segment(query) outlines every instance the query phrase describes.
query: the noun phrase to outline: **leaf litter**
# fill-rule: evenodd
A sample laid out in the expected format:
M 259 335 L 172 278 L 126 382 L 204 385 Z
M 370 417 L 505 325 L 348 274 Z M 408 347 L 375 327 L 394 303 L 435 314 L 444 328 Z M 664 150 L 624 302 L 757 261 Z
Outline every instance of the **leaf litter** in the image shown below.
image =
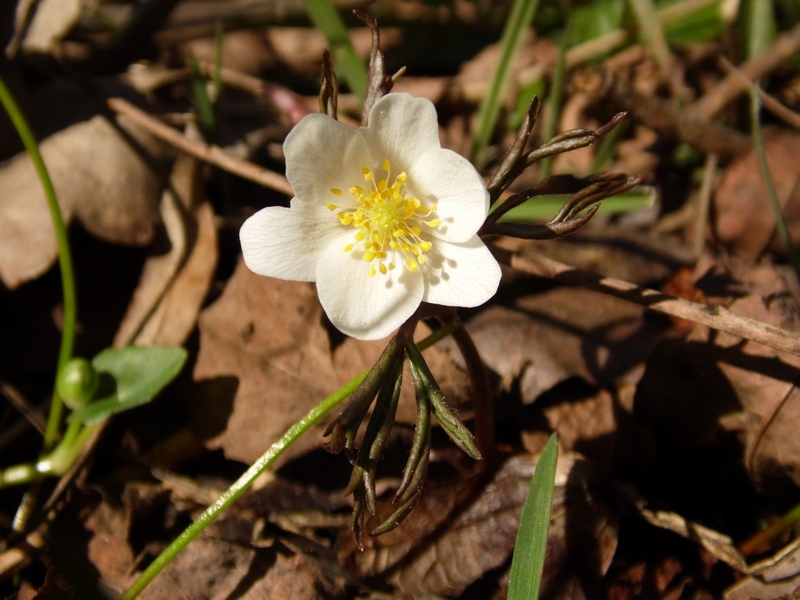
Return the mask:
M 796 526 L 790 523 L 771 537 L 751 542 L 763 523 L 776 520 L 796 503 L 800 486 L 800 446 L 796 443 L 798 358 L 702 326 L 672 321 L 624 300 L 508 270 L 500 294 L 486 306 L 463 315 L 490 373 L 502 462 L 491 472 L 461 456 L 436 429 L 428 483 L 412 516 L 397 529 L 356 549 L 349 527 L 346 459 L 325 453 L 324 421 L 302 437 L 250 491 L 169 566 L 141 596 L 147 598 L 349 597 L 381 594 L 394 597 L 504 597 L 518 520 L 536 458 L 552 429 L 558 432 L 561 446 L 542 597 L 779 598 L 798 592 Z M 49 135 L 41 144 L 67 220 L 108 243 L 145 247 L 119 272 L 92 272 L 92 255 L 77 253 L 92 280 L 126 278 L 114 324 L 89 319 L 78 345 L 138 343 L 185 343 L 192 354 L 190 370 L 158 402 L 115 419 L 52 513 L 53 550 L 35 554 L 14 588 L 6 569 L 0 591 L 24 598 L 79 589 L 94 597 L 121 592 L 183 528 L 296 420 L 353 376 L 373 364 L 383 347 L 342 338 L 325 319 L 313 286 L 254 277 L 241 263 L 234 235 L 246 213 L 285 199 L 209 170 L 121 119 L 93 118 Z M 652 173 L 660 220 L 600 218 L 568 241 L 498 245 L 518 254 L 533 253 L 655 289 L 682 276 L 687 296 L 798 333 L 798 293 L 769 216 L 756 163 L 749 153 L 721 160 L 710 215 L 692 213 L 694 182 L 703 164 L 685 143 L 697 139 L 679 123 L 654 124 L 643 99 L 617 152 L 615 166 Z M 29 160 L 21 154 L 0 165 L 0 304 L 36 291 L 42 303 L 14 302 L 16 313 L 53 337 L 57 324 L 37 311 L 60 300 L 50 269 L 56 255 L 47 208 Z M 229 67 L 274 81 L 314 104 L 318 33 L 274 24 L 224 36 Z M 490 75 L 497 48 L 488 41 L 472 53 L 455 49 L 443 77 L 406 52 L 412 76 L 396 88 L 434 97 L 440 111 L 443 139 L 465 152 L 471 140 L 468 119 Z M 26 30 L 18 19 L 16 70 L 31 69 L 18 56 L 51 54 L 84 66 L 98 57 L 90 22 L 68 11 Z M 765 135 L 768 160 L 791 230 L 798 229 L 796 132 L 775 124 Z M 415 414 L 413 395 L 405 390 L 395 430 L 378 471 L 378 517 L 392 512 L 391 497 L 408 451 Z M 264 98 L 227 90 L 219 107 L 226 145 L 246 136 L 254 120 L 292 122 L 276 102 L 264 110 Z M 425 353 L 450 402 L 465 419 L 473 415 L 463 357 L 447 340 Z M 606 67 L 646 96 L 670 94 L 647 52 L 636 46 L 611 57 Z M 441 8 L 438 25 L 396 27 L 386 35 L 390 56 L 447 31 L 475 31 L 477 16 Z M 567 98 L 560 127 L 595 127 L 623 108 L 612 89 L 601 104 L 588 102 L 578 87 Z M 525 41 L 514 89 L 523 89 L 531 72 L 554 59 L 555 45 L 540 35 Z M 188 110 L 186 79 L 149 90 L 146 109 L 154 114 Z M 712 64 L 675 53 L 697 98 L 715 87 L 724 77 Z M 2 380 L 17 381 L 38 403 L 49 384 L 25 379 L 53 368 L 43 355 L 33 370 L 9 361 Z M 80 531 L 79 562 L 91 573 L 89 583 L 75 584 L 71 577 L 80 571 L 56 552 L 67 531 Z M 167 40 L 188 39 L 183 18 L 197 7 L 178 2 L 183 12 L 160 32 L 164 63 L 176 59 Z M 731 111 L 707 129 L 713 149 L 732 129 L 746 137 L 747 126 Z M 557 160 L 555 166 L 585 177 L 595 160 L 593 148 Z M 790 99 L 792 66 L 786 64 L 764 88 Z M 7 436 L 2 430 L 3 455 L 31 452 L 24 433 Z M 707 232 L 705 252 L 696 260 L 689 250 L 693 226 Z M 248 149 L 248 155 L 279 171 L 269 144 Z M 665 224 L 676 210 L 692 219 L 683 230 Z M 7 529 L 16 498 L 6 496 L 0 514 Z M 214 59 L 208 37 L 191 43 L 199 54 Z M 360 29 L 356 45 L 364 52 L 370 38 Z M 426 15 L 419 3 L 409 3 L 409 14 Z M 94 285 L 82 293 L 104 295 Z

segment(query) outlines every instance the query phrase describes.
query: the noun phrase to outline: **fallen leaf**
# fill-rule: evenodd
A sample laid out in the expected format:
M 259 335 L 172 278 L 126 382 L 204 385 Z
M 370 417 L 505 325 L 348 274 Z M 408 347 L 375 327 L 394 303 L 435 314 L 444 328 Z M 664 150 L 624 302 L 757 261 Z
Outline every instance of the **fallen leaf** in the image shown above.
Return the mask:
M 323 599 L 341 595 L 343 591 L 340 586 L 325 576 L 317 560 L 312 557 L 293 553 L 282 547 L 258 548 L 205 535 L 195 539 L 139 596 L 144 600 L 160 600 L 170 598 L 186 598 L 211 600 L 281 598 Z
M 523 403 L 532 403 L 543 393 L 569 378 L 578 377 L 594 385 L 613 384 L 626 375 L 632 375 L 655 343 L 660 326 L 642 318 L 643 307 L 581 288 L 541 286 L 530 282 L 525 295 L 513 300 L 513 307 L 491 306 L 467 323 L 467 327 L 488 367 L 500 377 L 500 388 L 508 390 L 518 382 Z M 455 362 L 460 365 L 460 358 L 454 357 Z
M 349 530 L 340 537 L 340 561 L 359 577 L 380 577 L 391 582 L 406 596 L 419 597 L 430 595 L 459 596 L 471 585 L 489 572 L 508 563 L 514 548 L 519 520 L 536 461 L 531 455 L 521 454 L 507 459 L 489 481 L 474 490 L 480 479 L 473 478 L 442 485 L 428 484 L 412 516 L 394 531 L 376 538 L 368 538 L 364 553 L 357 552 Z M 617 524 L 612 512 L 604 505 L 603 477 L 584 460 L 573 453 L 559 456 L 542 597 L 595 598 L 596 588 L 611 562 L 616 548 Z
M 120 117 L 117 127 L 99 115 L 89 121 L 77 124 L 49 137 L 41 143 L 40 149 L 56 190 L 64 221 L 68 223 L 75 215 L 93 235 L 112 243 L 144 245 L 152 240 L 159 220 L 158 201 L 165 181 L 154 166 L 163 166 L 171 160 L 174 152 Z M 4 190 L 0 202 L 0 277 L 8 288 L 13 289 L 45 272 L 55 260 L 57 252 L 51 217 L 41 184 L 28 154 L 21 154 L 0 165 L 0 189 Z
M 144 265 L 139 284 L 115 337 L 115 347 L 133 343 L 141 345 L 182 345 L 194 328 L 217 264 L 217 235 L 213 220 L 213 210 L 210 204 L 202 198 L 202 185 L 199 179 L 199 161 L 187 155 L 180 155 L 174 166 L 170 184 L 164 191 L 161 202 L 161 212 L 164 229 L 159 229 L 157 247 L 170 246 L 169 252 L 152 255 Z
M 228 458 L 252 463 L 293 424 L 339 386 L 332 362 L 328 334 L 322 323 L 323 313 L 313 284 L 282 281 L 253 274 L 240 260 L 220 299 L 203 312 L 200 318 L 200 348 L 193 379 L 201 383 L 201 394 L 214 394 L 213 381 L 222 378 L 236 378 L 238 384 L 233 401 L 233 409 L 224 432 L 208 441 L 209 447 L 222 449 Z M 286 451 L 282 460 L 322 445 L 325 424 L 317 424 Z
M 714 197 L 715 231 L 718 239 L 737 255 L 749 260 L 755 260 L 766 249 L 775 231 L 776 219 L 768 198 L 756 155 L 754 150 L 734 161 L 728 168 L 718 186 Z M 800 134 L 791 130 L 764 129 L 763 134 L 764 148 L 770 173 L 780 205 L 783 209 L 795 241 L 800 233 L 800 188 L 798 184 L 797 157 L 800 152 Z

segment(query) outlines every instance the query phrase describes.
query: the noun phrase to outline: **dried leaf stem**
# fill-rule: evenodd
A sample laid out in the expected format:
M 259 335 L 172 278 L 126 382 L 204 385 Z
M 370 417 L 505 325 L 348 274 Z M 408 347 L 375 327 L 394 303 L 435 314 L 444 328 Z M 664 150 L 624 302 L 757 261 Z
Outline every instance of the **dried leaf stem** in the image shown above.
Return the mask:
M 685 319 L 743 338 L 747 339 L 796 356 L 800 356 L 800 335 L 744 316 L 738 315 L 723 307 L 696 303 L 674 297 L 659 291 L 638 286 L 632 283 L 583 270 L 540 256 L 525 256 L 506 252 L 506 256 L 501 256 L 511 267 L 528 274 L 545 277 L 580 286 L 623 299 L 644 306 L 649 309 Z
M 180 132 L 172 128 L 122 98 L 110 98 L 106 101 L 109 108 L 116 113 L 124 115 L 148 132 L 178 149 L 198 159 L 263 186 L 291 196 L 293 193 L 285 177 L 248 161 L 242 160 L 228 154 L 220 147 L 189 139 Z

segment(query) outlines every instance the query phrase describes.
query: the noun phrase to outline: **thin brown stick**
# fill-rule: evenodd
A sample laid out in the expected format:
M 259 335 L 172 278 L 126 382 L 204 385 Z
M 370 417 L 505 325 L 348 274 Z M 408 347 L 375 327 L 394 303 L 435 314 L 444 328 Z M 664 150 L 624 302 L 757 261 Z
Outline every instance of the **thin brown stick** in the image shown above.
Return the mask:
M 800 23 L 778 38 L 773 45 L 738 67 L 740 73 L 750 80 L 756 80 L 770 73 L 783 65 L 800 50 Z M 688 109 L 692 118 L 703 120 L 709 120 L 730 102 L 750 89 L 741 87 L 740 74 L 731 73 L 705 94 Z
M 772 96 L 759 88 L 758 92 L 763 106 L 774 115 L 796 129 L 800 129 L 800 115 L 781 103 Z M 740 82 L 741 92 L 750 94 L 754 81 L 747 77 L 743 72 L 724 57 L 720 56 L 718 60 L 721 67 L 730 75 L 734 75 Z
M 738 315 L 723 307 L 696 303 L 674 297 L 659 291 L 638 286 L 632 283 L 600 275 L 564 264 L 541 256 L 526 256 L 508 253 L 504 258 L 513 267 L 525 273 L 548 278 L 584 287 L 642 305 L 649 309 L 685 319 L 759 343 L 783 352 L 800 356 L 800 335 L 744 316 Z
M 292 197 L 293 193 L 286 178 L 281 175 L 250 162 L 233 157 L 219 147 L 188 139 L 178 131 L 166 125 L 154 117 L 141 110 L 129 102 L 120 98 L 109 98 L 106 102 L 110 109 L 119 114 L 123 114 L 150 133 L 191 156 L 258 184 L 288 195 Z

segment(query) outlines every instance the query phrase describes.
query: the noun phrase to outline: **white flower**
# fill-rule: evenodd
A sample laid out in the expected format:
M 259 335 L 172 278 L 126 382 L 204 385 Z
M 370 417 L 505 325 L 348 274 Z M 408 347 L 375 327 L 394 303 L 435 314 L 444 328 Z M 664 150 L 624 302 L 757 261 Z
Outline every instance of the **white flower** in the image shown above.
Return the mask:
M 440 146 L 436 110 L 430 101 L 395 92 L 380 99 L 370 111 L 368 126 L 354 129 L 320 113 L 305 116 L 288 135 L 284 144 L 287 178 L 296 195 L 288 207 L 266 207 L 249 218 L 241 228 L 240 238 L 246 265 L 257 274 L 288 280 L 316 282 L 320 301 L 332 323 L 345 334 L 364 340 L 381 339 L 392 332 L 411 316 L 422 302 L 469 308 L 483 303 L 495 294 L 501 276 L 499 265 L 476 234 L 487 214 L 490 199 L 481 177 L 467 159 Z

